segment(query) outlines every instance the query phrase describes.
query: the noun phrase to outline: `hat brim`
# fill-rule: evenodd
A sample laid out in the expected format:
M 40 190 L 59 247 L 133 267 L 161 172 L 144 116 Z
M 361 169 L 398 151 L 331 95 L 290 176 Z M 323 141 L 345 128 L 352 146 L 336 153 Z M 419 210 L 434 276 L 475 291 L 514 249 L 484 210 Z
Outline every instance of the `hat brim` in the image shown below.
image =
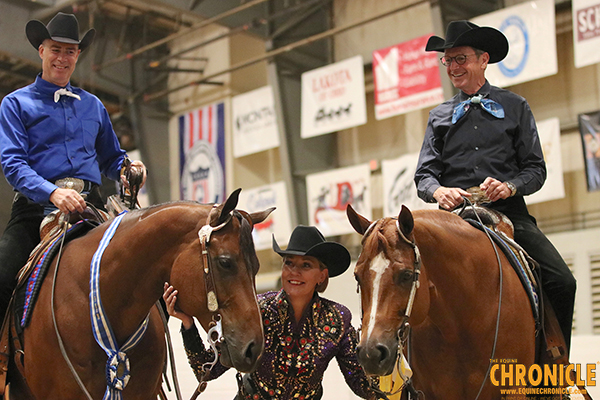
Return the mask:
M 274 236 L 273 239 L 273 250 L 282 257 L 290 255 L 301 256 L 311 256 L 316 258 L 326 266 L 329 272 L 329 277 L 334 277 L 342 274 L 350 267 L 351 257 L 347 249 L 341 244 L 334 242 L 324 242 L 314 245 L 305 252 L 292 250 L 282 250 L 277 243 Z
M 69 38 L 61 37 L 51 37 L 45 25 L 40 20 L 30 20 L 26 26 L 26 35 L 29 41 L 36 50 L 38 50 L 40 45 L 47 39 L 50 39 L 61 43 L 78 44 L 80 50 L 83 51 L 93 42 L 96 32 L 93 28 L 87 31 L 81 40 L 77 41 Z
M 489 64 L 502 61 L 508 53 L 509 45 L 507 38 L 502 32 L 494 28 L 488 27 L 479 27 L 463 33 L 453 42 L 446 42 L 443 38 L 436 36 L 430 37 L 426 45 L 425 51 L 434 51 L 443 52 L 448 49 L 457 47 L 468 46 L 487 52 L 490 56 Z

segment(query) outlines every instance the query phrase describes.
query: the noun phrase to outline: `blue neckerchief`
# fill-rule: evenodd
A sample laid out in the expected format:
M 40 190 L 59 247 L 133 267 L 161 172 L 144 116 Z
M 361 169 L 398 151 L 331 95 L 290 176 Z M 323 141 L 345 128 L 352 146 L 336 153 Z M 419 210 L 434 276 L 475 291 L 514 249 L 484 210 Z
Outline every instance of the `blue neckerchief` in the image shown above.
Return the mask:
M 104 395 L 103 400 L 122 400 L 122 392 L 129 380 L 130 366 L 126 351 L 134 347 L 142 338 L 148 326 L 149 314 L 130 338 L 119 348 L 117 341 L 105 313 L 100 296 L 99 277 L 101 259 L 104 251 L 110 242 L 120 223 L 125 213 L 120 213 L 105 232 L 97 250 L 92 259 L 90 278 L 90 309 L 93 333 L 97 342 L 107 355 L 108 359 L 106 370 L 107 388 Z
M 454 124 L 461 118 L 465 115 L 466 111 L 470 108 L 470 104 L 481 104 L 482 109 L 497 118 L 501 119 L 505 116 L 503 107 L 498 103 L 492 100 L 488 99 L 484 99 L 481 93 L 480 95 L 474 96 L 464 101 L 459 103 L 454 109 L 452 117 L 452 124 Z

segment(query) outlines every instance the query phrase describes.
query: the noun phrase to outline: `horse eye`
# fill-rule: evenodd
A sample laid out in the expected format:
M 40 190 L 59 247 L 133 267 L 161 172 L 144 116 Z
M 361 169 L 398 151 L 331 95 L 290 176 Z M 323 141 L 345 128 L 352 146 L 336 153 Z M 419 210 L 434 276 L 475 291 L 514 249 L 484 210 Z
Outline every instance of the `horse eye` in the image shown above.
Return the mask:
M 233 269 L 234 265 L 233 261 L 228 257 L 219 257 L 217 260 L 219 267 L 228 270 Z
M 398 283 L 400 284 L 404 284 L 408 282 L 412 282 L 414 274 L 413 271 L 409 270 L 402 270 L 398 275 Z

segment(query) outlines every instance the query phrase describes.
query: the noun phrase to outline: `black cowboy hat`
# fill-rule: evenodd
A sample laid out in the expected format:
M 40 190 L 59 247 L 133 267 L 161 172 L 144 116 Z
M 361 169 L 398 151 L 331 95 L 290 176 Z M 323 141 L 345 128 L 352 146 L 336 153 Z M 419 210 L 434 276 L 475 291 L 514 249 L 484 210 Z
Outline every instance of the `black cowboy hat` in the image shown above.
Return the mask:
M 480 27 L 475 24 L 465 20 L 453 21 L 448 25 L 446 33 L 446 39 L 436 36 L 430 37 L 425 48 L 426 51 L 437 51 L 442 52 L 447 49 L 465 46 L 469 46 L 489 53 L 490 57 L 489 63 L 496 63 L 503 60 L 507 55 L 509 48 L 509 44 L 505 35 L 500 31 L 491 27 Z
M 316 227 L 298 225 L 292 233 L 286 250 L 281 250 L 274 237 L 272 246 L 274 251 L 283 257 L 287 255 L 312 256 L 316 258 L 320 261 L 328 268 L 330 277 L 334 277 L 342 274 L 348 269 L 351 259 L 349 252 L 344 246 L 338 243 L 326 241 L 324 237 Z
M 60 12 L 51 19 L 46 27 L 40 20 L 30 20 L 26 26 L 26 34 L 28 39 L 35 49 L 37 50 L 44 40 L 51 39 L 57 42 L 73 44 L 78 44 L 81 51 L 85 50 L 92 42 L 95 36 L 95 29 L 91 29 L 86 32 L 81 40 L 79 40 L 79 26 L 77 18 L 72 14 L 67 14 Z

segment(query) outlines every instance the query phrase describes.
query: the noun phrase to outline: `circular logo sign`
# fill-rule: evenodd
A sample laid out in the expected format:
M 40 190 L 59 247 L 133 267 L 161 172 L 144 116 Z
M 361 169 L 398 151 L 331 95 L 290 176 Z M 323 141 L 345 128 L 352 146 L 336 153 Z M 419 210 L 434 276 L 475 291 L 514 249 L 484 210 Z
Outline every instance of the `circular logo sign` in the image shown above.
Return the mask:
M 504 20 L 500 27 L 500 31 L 504 33 L 508 40 L 510 45 L 510 50 L 506 58 L 498 64 L 500 71 L 506 76 L 510 78 L 514 77 L 522 72 L 527 62 L 529 54 L 529 36 L 525 22 L 520 17 L 513 15 Z
M 188 154 L 182 174 L 181 181 L 182 199 L 197 201 L 201 203 L 219 203 L 223 201 L 224 185 L 224 178 L 223 169 L 219 158 L 215 150 L 210 144 L 202 140 L 198 140 L 193 146 Z

